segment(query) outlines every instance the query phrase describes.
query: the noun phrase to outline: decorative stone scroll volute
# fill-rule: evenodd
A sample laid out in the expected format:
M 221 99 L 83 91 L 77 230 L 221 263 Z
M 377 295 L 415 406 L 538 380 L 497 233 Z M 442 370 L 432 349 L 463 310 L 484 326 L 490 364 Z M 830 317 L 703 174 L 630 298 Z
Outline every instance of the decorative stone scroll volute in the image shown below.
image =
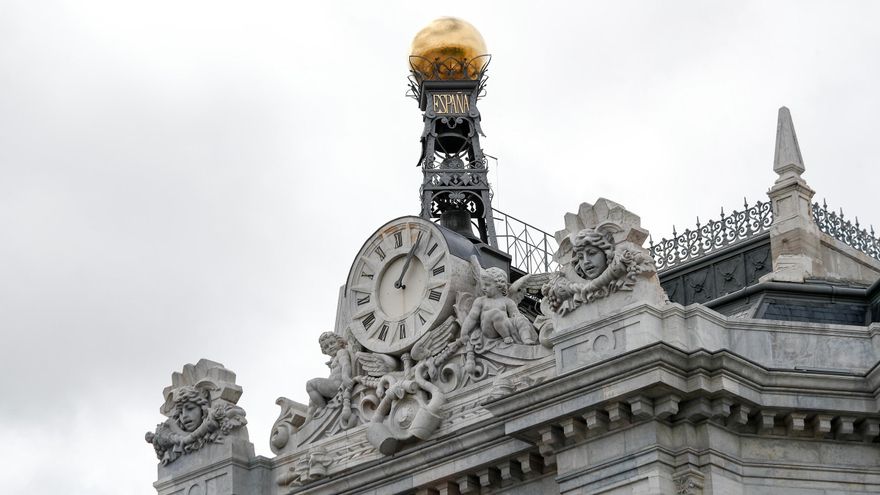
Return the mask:
M 202 358 L 198 363 L 185 365 L 182 371 L 173 373 L 172 384 L 163 391 L 165 401 L 159 411 L 169 419 L 157 426 L 155 432 L 146 432 L 145 440 L 152 444 L 162 465 L 167 465 L 186 455 L 194 453 L 214 443 L 224 443 L 229 436 L 248 443 L 245 414 L 244 410 L 236 405 L 242 394 L 242 388 L 235 384 L 235 374 L 221 364 Z
M 541 342 L 546 344 L 551 335 L 619 311 L 626 306 L 643 303 L 662 304 L 668 301 L 659 283 L 654 262 L 648 250 L 643 245 L 649 233 L 640 226 L 639 217 L 613 201 L 601 198 L 594 205 L 582 203 L 577 213 L 568 213 L 565 217 L 565 229 L 555 234 L 560 246 L 555 256 L 560 268 L 542 288 L 544 296 L 542 307 L 545 316 L 535 323 L 541 331 Z

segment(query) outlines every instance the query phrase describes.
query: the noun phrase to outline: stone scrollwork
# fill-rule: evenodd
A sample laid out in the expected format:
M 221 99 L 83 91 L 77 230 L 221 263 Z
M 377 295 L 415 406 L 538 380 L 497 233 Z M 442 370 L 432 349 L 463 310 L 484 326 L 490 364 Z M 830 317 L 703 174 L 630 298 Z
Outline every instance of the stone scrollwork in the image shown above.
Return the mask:
M 332 464 L 332 458 L 324 449 L 318 448 L 310 450 L 286 472 L 280 475 L 276 481 L 279 486 L 292 488 L 306 484 L 323 478 L 327 475 L 329 466 Z
M 451 316 L 441 326 L 422 337 L 404 357 L 404 370 L 402 374 L 386 374 L 380 380 L 376 390 L 380 400 L 368 425 L 367 438 L 383 455 L 391 455 L 397 451 L 401 443 L 413 439 L 427 439 L 436 430 L 443 418 L 441 410 L 446 401 L 446 395 L 434 382 L 446 362 L 461 347 L 462 342 L 454 338 L 458 329 L 457 324 Z
M 295 434 L 305 422 L 307 411 L 307 406 L 283 397 L 279 397 L 275 403 L 281 407 L 281 414 L 273 426 L 270 438 L 270 445 L 273 452 L 277 454 L 289 443 L 291 436 Z
M 413 346 L 411 350 L 400 357 L 362 350 L 356 340 L 344 338 L 330 332 L 323 333 L 319 339 L 324 353 L 332 357 L 328 364 L 332 372 L 329 377 L 312 379 L 306 385 L 311 400 L 308 407 L 285 398 L 279 398 L 277 402 L 283 409 L 272 431 L 271 445 L 274 452 L 279 453 L 334 434 L 360 424 L 366 424 L 383 452 L 392 453 L 398 442 L 414 438 L 426 438 L 433 432 L 440 420 L 440 408 L 445 402 L 445 394 L 435 382 L 439 382 L 441 371 L 448 372 L 447 362 L 463 344 L 455 340 L 459 326 L 451 316 L 447 321 L 427 334 Z M 315 478 L 311 476 L 296 478 L 302 482 Z
M 601 197 L 594 205 L 583 203 L 577 214 L 566 214 L 566 229 L 556 234 L 560 244 L 556 257 L 560 264 L 560 268 L 542 289 L 546 305 L 553 312 L 560 315 L 566 315 L 581 306 L 586 305 L 620 291 L 632 291 L 639 279 L 656 278 L 656 269 L 650 253 L 642 245 L 648 235 L 647 231 L 641 228 L 639 218 L 620 205 Z
M 243 390 L 235 384 L 235 374 L 218 363 L 203 359 L 196 364 L 187 364 L 181 372 L 175 372 L 172 376 L 172 385 L 164 389 L 165 402 L 159 411 L 169 419 L 157 426 L 155 431 L 146 433 L 145 438 L 148 443 L 152 444 L 161 463 L 166 466 L 181 456 L 195 452 L 211 443 L 221 443 L 225 437 L 241 432 L 246 439 L 246 426 L 245 411 L 236 404 Z
M 495 379 L 487 395 L 482 399 L 481 403 L 489 402 L 509 395 L 515 391 L 516 387 L 513 381 L 508 377 L 500 375 L 495 378 Z
M 350 328 L 342 330 L 345 336 L 326 331 L 319 339 L 322 351 L 329 356 L 330 377 L 310 379 L 306 387 L 310 399 L 308 406 L 283 398 L 277 400 L 281 413 L 272 430 L 271 447 L 276 454 L 299 452 L 308 445 L 359 425 L 365 425 L 368 442 L 384 455 L 393 455 L 403 444 L 429 438 L 445 419 L 448 394 L 531 362 L 551 356 L 551 351 L 538 343 L 538 333 L 533 323 L 516 308 L 526 290 L 537 291 L 549 277 L 545 274 L 523 277 L 511 285 L 505 272 L 494 268 L 483 269 L 476 260 L 471 260 L 472 287 L 481 289 L 479 298 L 466 291 L 458 291 L 453 315 L 427 332 L 401 355 L 374 352 L 362 347 Z M 305 483 L 316 478 L 302 468 L 287 474 L 283 484 Z

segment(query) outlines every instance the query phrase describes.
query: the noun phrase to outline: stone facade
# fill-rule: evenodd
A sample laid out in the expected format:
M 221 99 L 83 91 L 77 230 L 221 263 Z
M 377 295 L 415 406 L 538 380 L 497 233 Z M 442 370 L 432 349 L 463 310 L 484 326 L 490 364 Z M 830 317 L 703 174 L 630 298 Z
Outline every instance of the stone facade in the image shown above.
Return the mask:
M 780 176 L 768 193 L 774 216 L 768 235 L 772 269 L 711 300 L 684 306 L 667 298 L 650 252 L 643 246 L 648 235 L 637 216 L 612 200 L 600 199 L 564 216 L 554 274 L 531 274 L 514 281 L 497 264 L 504 257 L 460 241 L 456 234 L 409 216 L 388 223 L 364 246 L 378 246 L 383 255 L 354 271 L 340 297 L 336 331 L 322 334 L 319 347 L 329 357 L 330 374 L 308 381 L 309 405 L 279 398 L 280 414 L 269 435 L 275 458 L 254 456 L 233 372 L 205 359 L 174 375 L 160 411 L 169 418 L 146 436 L 160 460 L 157 490 L 160 495 L 287 494 L 722 494 L 859 494 L 880 492 L 880 284 L 880 262 L 818 230 L 810 209 L 813 192 L 801 176 L 804 167 L 788 109 L 780 109 L 775 170 Z M 863 311 L 863 320 L 840 324 L 810 317 L 754 317 L 770 293 L 790 312 L 800 298 L 822 296 L 820 287 L 830 286 L 848 298 L 846 309 L 831 290 L 826 312 Z M 398 278 L 395 287 L 425 285 L 425 304 L 401 309 L 400 324 L 368 311 L 372 284 L 382 286 L 380 271 L 368 271 L 382 264 Z M 527 294 L 540 296 L 540 315 L 530 319 L 517 308 Z M 713 266 L 733 256 L 723 252 L 695 262 Z M 370 280 L 358 290 L 359 276 Z

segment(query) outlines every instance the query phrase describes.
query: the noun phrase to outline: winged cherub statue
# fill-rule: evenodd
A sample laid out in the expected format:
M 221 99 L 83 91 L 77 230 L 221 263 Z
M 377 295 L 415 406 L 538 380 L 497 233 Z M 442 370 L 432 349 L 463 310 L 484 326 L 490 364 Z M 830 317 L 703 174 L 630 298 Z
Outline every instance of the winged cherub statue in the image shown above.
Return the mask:
M 475 278 L 478 282 L 482 295 L 474 298 L 467 315 L 461 323 L 461 339 L 477 339 L 481 336 L 490 339 L 502 338 L 504 343 L 519 343 L 531 345 L 537 343 L 537 334 L 532 323 L 518 310 L 517 303 L 522 300 L 530 276 L 526 275 L 512 284 L 509 284 L 507 275 L 502 269 L 494 267 L 483 269 L 476 257 L 471 257 L 471 263 Z
M 331 358 L 327 363 L 330 369 L 330 376 L 326 378 L 315 378 L 308 381 L 306 387 L 310 400 L 307 417 L 311 418 L 325 407 L 328 400 L 334 398 L 340 390 L 351 388 L 353 380 L 351 356 L 347 349 L 347 341 L 333 332 L 325 332 L 320 335 L 319 340 L 322 352 Z

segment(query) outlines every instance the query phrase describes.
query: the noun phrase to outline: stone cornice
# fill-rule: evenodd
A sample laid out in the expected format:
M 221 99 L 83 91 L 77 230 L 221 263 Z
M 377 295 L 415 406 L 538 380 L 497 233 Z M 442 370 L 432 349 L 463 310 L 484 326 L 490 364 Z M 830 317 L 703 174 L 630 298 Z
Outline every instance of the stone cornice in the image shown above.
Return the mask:
M 434 478 L 454 478 L 464 472 L 475 470 L 492 460 L 497 461 L 510 458 L 534 448 L 532 444 L 504 435 L 503 425 L 495 420 L 484 424 L 412 446 L 393 455 L 393 463 L 386 457 L 348 468 L 342 473 L 331 472 L 327 478 L 289 491 L 282 489 L 282 493 L 341 494 L 355 489 L 359 492 L 381 485 L 384 490 L 400 491 L 414 488 L 421 484 L 436 480 L 422 479 L 416 474 L 431 471 Z M 276 465 L 276 474 L 285 469 L 286 465 Z
M 723 395 L 738 399 L 753 407 L 787 408 L 798 407 L 815 411 L 831 411 L 852 414 L 878 414 L 877 391 L 863 375 L 768 369 L 727 351 L 708 352 L 701 350 L 688 353 L 662 342 L 621 355 L 546 381 L 533 387 L 485 404 L 494 415 L 506 421 L 506 433 L 513 434 L 553 420 L 557 417 L 575 414 L 601 404 L 618 401 L 652 388 L 679 394 L 684 400 L 701 397 L 713 398 Z M 810 396 L 809 404 L 804 404 L 802 398 Z
M 611 327 L 638 315 L 647 314 L 662 319 L 667 319 L 671 317 L 704 319 L 708 323 L 723 326 L 726 330 L 787 332 L 793 333 L 814 334 L 826 336 L 859 337 L 865 338 L 880 332 L 880 327 L 873 325 L 868 327 L 837 324 L 757 319 L 738 319 L 730 318 L 701 304 L 696 303 L 686 306 L 676 303 L 671 303 L 662 307 L 647 304 L 635 305 L 625 308 L 615 315 L 591 322 L 575 329 L 567 330 L 564 334 L 551 337 L 553 344 L 604 327 Z M 775 283 L 767 283 L 768 288 Z

